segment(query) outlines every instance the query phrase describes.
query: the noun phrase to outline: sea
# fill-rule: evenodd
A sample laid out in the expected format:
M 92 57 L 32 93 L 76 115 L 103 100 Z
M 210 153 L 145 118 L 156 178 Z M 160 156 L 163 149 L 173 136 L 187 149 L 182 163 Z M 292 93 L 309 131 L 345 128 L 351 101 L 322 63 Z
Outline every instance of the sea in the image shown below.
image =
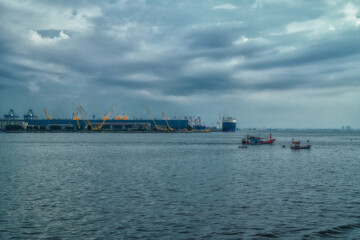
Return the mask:
M 306 130 L 276 130 L 271 133 L 276 140 L 273 145 L 259 145 L 240 148 L 242 138 L 249 132 L 223 133 L 219 132 L 203 133 L 0 133 L 0 239 L 202 239 L 360 239 L 360 131 Z M 292 138 L 305 144 L 308 139 L 312 146 L 310 150 L 290 150 Z M 255 131 L 251 133 L 266 137 L 270 131 Z

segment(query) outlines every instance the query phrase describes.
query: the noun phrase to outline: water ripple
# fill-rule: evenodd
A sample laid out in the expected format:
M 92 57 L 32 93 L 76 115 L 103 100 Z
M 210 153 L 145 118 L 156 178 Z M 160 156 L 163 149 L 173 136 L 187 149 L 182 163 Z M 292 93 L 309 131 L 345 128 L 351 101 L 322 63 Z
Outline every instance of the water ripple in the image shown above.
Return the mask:
M 64 134 L 0 134 L 0 239 L 269 239 L 273 238 L 284 239 L 360 239 L 360 203 L 358 199 L 360 188 L 359 162 L 360 150 L 360 138 L 352 133 L 284 132 L 276 132 L 277 143 L 272 146 L 250 146 L 245 149 L 237 149 L 243 133 L 227 134 L 222 133 L 208 134 Z M 310 138 L 313 145 L 312 151 L 294 151 L 282 147 L 293 138 Z

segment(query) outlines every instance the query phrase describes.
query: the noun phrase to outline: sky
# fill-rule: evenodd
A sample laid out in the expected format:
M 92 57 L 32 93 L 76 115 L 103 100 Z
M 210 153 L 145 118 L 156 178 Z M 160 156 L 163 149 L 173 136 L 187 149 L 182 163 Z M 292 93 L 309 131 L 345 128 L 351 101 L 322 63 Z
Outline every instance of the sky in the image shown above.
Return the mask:
M 348 125 L 355 129 L 360 127 L 360 1 L 332 0 L 305 1 L 297 0 L 242 0 L 232 1 L 154 0 L 62 1 L 0 0 L 0 117 L 12 109 L 21 117 L 31 108 L 39 118 L 45 118 L 44 107 L 53 118 L 71 118 L 74 111 L 73 104 L 81 104 L 90 116 L 102 117 L 114 105 L 112 116 L 125 113 L 131 118 L 149 118 L 143 105 L 147 106 L 158 120 L 164 111 L 168 119 L 199 115 L 206 125 L 215 125 L 220 116 L 237 117 L 237 128 L 340 128 Z

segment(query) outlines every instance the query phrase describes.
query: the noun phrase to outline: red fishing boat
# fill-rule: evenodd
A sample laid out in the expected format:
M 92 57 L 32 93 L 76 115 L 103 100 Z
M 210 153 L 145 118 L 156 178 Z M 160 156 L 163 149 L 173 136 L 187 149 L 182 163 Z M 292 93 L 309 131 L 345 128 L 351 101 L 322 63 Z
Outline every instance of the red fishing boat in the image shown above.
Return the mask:
M 307 140 L 307 145 L 301 145 L 301 142 L 299 141 L 294 141 L 294 139 L 292 139 L 292 144 L 291 149 L 297 150 L 300 149 L 310 149 L 311 147 L 310 143 L 309 145 L 309 140 Z
M 242 139 L 242 144 L 257 145 L 268 144 L 272 144 L 274 143 L 276 139 L 272 139 L 272 135 L 270 132 L 270 135 L 269 140 L 262 140 L 265 139 L 260 137 L 255 136 L 251 136 L 247 134 L 246 136 L 247 137 Z

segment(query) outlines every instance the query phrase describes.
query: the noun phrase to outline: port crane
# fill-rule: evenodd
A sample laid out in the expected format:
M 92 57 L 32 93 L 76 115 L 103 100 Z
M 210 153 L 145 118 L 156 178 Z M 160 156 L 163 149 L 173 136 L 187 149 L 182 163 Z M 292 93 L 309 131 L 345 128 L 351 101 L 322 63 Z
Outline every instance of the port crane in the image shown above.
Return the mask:
M 163 112 L 162 112 L 164 120 L 165 119 L 167 126 L 168 130 L 172 132 L 173 130 L 174 132 L 174 129 L 170 127 L 170 126 L 166 117 L 165 113 Z
M 84 115 L 87 121 L 91 128 L 91 130 L 96 130 L 91 123 L 87 114 L 84 109 L 80 104 L 79 107 L 80 113 Z
M 104 116 L 103 121 L 99 127 L 98 126 L 98 130 L 102 130 L 101 129 L 103 126 L 106 120 L 109 120 L 109 116 L 113 110 L 113 106 L 115 105 L 111 106 L 111 107 L 108 113 Z
M 149 108 L 143 104 L 143 105 L 146 109 L 148 114 L 152 120 L 154 124 L 156 130 L 163 131 L 165 130 L 166 132 L 166 129 L 164 129 L 158 126 L 156 123 L 155 119 L 151 113 Z
M 77 122 L 78 129 L 80 129 L 80 125 L 79 121 L 80 119 L 78 115 L 78 111 L 79 113 L 78 108 L 74 103 L 74 105 L 75 113 L 73 119 L 74 120 L 78 121 Z
M 13 109 L 10 109 L 9 113 L 5 115 L 4 114 L 4 118 L 9 119 L 15 119 L 20 117 L 15 113 Z
M 29 109 L 27 113 L 27 114 L 24 115 L 24 119 L 28 120 L 32 120 L 37 119 L 37 115 L 36 117 L 35 114 L 34 114 L 32 109 Z
M 50 117 L 49 113 L 48 115 L 48 112 L 46 108 L 44 110 L 46 117 L 47 120 L 51 120 L 54 118 Z

